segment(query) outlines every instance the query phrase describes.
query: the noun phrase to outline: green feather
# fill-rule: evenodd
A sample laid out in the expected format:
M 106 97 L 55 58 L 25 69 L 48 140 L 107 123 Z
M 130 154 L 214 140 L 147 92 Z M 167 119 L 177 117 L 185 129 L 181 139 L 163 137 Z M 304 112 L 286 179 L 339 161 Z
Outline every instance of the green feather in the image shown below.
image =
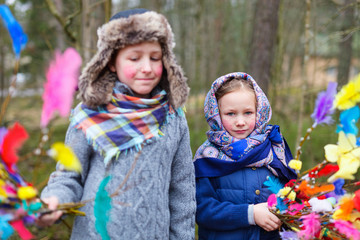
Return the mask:
M 96 219 L 95 222 L 95 227 L 97 231 L 101 236 L 103 240 L 110 240 L 110 237 L 107 231 L 107 224 L 109 221 L 109 214 L 112 207 L 111 204 L 111 198 L 109 194 L 105 189 L 106 186 L 110 180 L 111 176 L 107 176 L 102 180 L 95 198 L 94 209 L 94 214 Z

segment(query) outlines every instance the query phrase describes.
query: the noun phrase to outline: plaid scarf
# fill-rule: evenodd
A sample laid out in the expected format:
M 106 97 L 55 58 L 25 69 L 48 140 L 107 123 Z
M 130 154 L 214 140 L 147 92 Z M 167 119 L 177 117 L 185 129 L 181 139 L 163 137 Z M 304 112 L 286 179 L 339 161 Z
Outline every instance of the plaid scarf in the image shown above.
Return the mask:
M 74 126 L 78 129 L 82 129 L 88 140 L 99 153 L 104 156 L 104 162 L 106 166 L 112 158 L 118 157 L 121 151 L 126 151 L 135 149 L 136 151 L 140 150 L 141 144 L 145 142 L 149 142 L 152 138 L 161 136 L 162 134 L 160 127 L 164 124 L 168 114 L 171 110 L 168 102 L 166 92 L 163 90 L 151 98 L 147 99 L 139 98 L 121 93 L 116 87 L 113 90 L 112 100 L 109 104 L 93 109 L 89 108 L 83 104 L 79 104 L 77 108 L 73 112 L 70 126 Z

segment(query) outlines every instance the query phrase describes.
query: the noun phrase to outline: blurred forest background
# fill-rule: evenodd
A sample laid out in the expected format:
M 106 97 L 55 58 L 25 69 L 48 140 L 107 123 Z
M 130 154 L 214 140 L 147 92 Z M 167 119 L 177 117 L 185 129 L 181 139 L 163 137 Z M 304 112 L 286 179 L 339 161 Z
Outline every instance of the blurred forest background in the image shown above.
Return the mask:
M 0 0 L 0 4 L 7 4 L 23 28 L 29 39 L 26 49 L 21 54 L 19 74 L 17 76 L 17 91 L 10 103 L 3 125 L 9 125 L 17 121 L 25 125 L 31 136 L 21 153 L 25 155 L 37 146 L 40 136 L 40 117 L 42 105 L 41 96 L 47 67 L 56 49 L 63 51 L 69 47 L 75 47 L 81 54 L 85 65 L 96 51 L 97 36 L 95 31 L 114 14 L 125 9 L 139 7 L 157 11 L 165 15 L 172 26 L 176 40 L 175 53 L 189 80 L 191 92 L 187 105 L 187 117 L 190 129 L 193 154 L 206 138 L 207 124 L 203 115 L 203 100 L 212 82 L 221 75 L 237 71 L 246 72 L 254 77 L 268 96 L 273 108 L 272 124 L 279 124 L 294 154 L 301 137 L 312 124 L 311 115 L 318 92 L 325 89 L 329 81 L 338 81 L 339 87 L 345 84 L 360 71 L 360 0 L 183 0 Z M 329 126 L 320 126 L 312 133 L 310 142 L 305 143 L 301 157 L 306 168 L 322 160 L 324 155 L 323 146 L 337 141 L 336 124 Z M 15 58 L 12 51 L 11 40 L 3 24 L 0 24 L 0 99 L 2 103 L 7 94 L 15 63 Z M 55 167 L 52 159 L 36 158 L 27 159 L 23 157 L 19 167 L 24 175 L 40 189 L 46 184 L 48 175 Z M 70 231 L 61 224 L 48 231 L 33 229 L 38 232 L 39 239 L 66 239 Z M 68 119 L 59 119 L 53 123 L 51 142 L 63 139 L 68 123 Z

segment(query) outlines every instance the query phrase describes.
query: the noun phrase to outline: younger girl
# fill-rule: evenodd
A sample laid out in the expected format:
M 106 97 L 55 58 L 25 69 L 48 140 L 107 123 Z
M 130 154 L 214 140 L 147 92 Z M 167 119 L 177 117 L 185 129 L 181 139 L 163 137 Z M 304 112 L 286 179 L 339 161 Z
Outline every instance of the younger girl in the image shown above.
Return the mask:
M 115 194 L 111 200 L 111 209 L 105 231 L 96 222 L 94 210 L 94 201 L 89 201 L 81 210 L 87 214 L 83 217 L 76 217 L 70 239 L 194 239 L 195 219 L 195 182 L 187 123 L 182 109 L 188 94 L 188 89 L 182 69 L 176 62 L 173 51 L 174 39 L 169 23 L 163 15 L 143 9 L 134 9 L 118 13 L 99 29 L 98 51 L 82 72 L 79 82 L 80 97 L 82 101 L 74 110 L 65 141 L 74 151 L 81 162 L 83 170 L 81 174 L 75 172 L 63 171 L 57 165 L 58 170 L 51 174 L 48 184 L 42 193 L 43 201 L 48 203 L 50 209 L 56 209 L 58 203 L 76 202 L 94 199 L 102 181 L 107 176 L 111 176 L 105 190 L 111 195 Z M 62 213 L 57 211 L 51 214 L 43 216 L 38 225 L 46 226 L 55 222 Z M 137 160 L 134 170 L 119 193 L 118 190 L 136 158 Z
M 274 231 L 281 225 L 280 220 L 268 210 L 266 200 L 271 193 L 263 184 L 269 175 L 274 175 L 286 182 L 290 179 L 296 178 L 295 172 L 288 168 L 287 164 L 292 158 L 291 153 L 277 126 L 268 125 L 271 115 L 271 108 L 266 96 L 250 75 L 241 72 L 228 74 L 217 79 L 213 84 L 207 95 L 204 106 L 204 110 L 210 129 L 207 133 L 208 140 L 197 150 L 195 157 L 197 214 L 196 218 L 199 228 L 199 239 L 235 239 L 239 240 L 244 239 L 248 240 L 265 239 L 279 239 L 278 231 Z

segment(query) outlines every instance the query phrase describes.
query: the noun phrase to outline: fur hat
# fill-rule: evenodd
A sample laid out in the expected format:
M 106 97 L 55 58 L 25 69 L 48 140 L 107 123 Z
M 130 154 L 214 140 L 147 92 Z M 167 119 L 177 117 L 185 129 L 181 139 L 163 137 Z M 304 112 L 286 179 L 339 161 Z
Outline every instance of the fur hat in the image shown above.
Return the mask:
M 98 37 L 97 52 L 84 68 L 79 79 L 79 97 L 88 107 L 96 107 L 100 105 L 109 103 L 111 101 L 112 91 L 116 80 L 118 80 L 116 74 L 111 72 L 108 66 L 109 62 L 116 51 L 130 45 L 137 44 L 146 41 L 156 41 L 160 43 L 162 50 L 162 58 L 164 70 L 163 77 L 160 82 L 161 86 L 168 93 L 170 104 L 176 109 L 185 104 L 189 91 L 187 84 L 187 80 L 181 67 L 177 64 L 175 56 L 172 50 L 175 45 L 173 32 L 166 18 L 162 15 L 155 12 L 144 9 L 133 9 L 131 10 L 123 11 L 116 14 L 106 23 L 97 30 Z

